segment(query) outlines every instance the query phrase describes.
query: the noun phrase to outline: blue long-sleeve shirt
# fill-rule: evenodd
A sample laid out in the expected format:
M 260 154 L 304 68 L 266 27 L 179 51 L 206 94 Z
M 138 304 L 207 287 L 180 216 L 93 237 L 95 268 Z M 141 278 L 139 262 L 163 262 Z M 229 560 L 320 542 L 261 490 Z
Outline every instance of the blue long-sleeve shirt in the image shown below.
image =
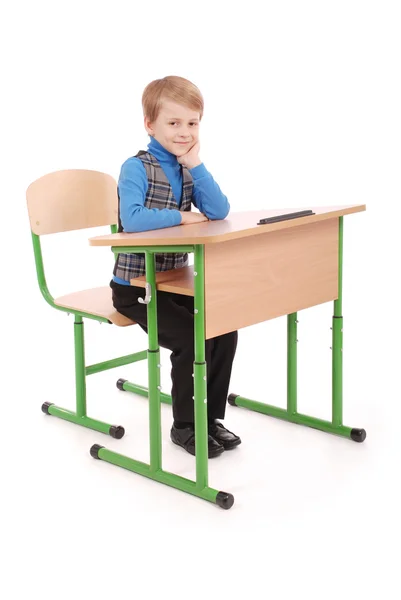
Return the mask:
M 145 168 L 140 158 L 131 157 L 123 163 L 118 183 L 118 188 L 120 200 L 120 219 L 125 232 L 137 232 L 158 229 L 180 225 L 182 218 L 179 208 L 181 204 L 182 192 L 182 172 L 176 156 L 168 151 L 151 135 L 147 151 L 153 155 L 159 162 L 172 188 L 173 194 L 177 204 L 177 209 L 150 209 L 144 206 L 148 187 L 148 181 Z M 193 180 L 192 202 L 198 210 L 212 220 L 224 219 L 229 214 L 230 206 L 227 198 L 221 191 L 219 187 L 202 162 L 201 164 L 189 170 Z M 129 286 L 129 282 L 113 276 L 115 282 Z

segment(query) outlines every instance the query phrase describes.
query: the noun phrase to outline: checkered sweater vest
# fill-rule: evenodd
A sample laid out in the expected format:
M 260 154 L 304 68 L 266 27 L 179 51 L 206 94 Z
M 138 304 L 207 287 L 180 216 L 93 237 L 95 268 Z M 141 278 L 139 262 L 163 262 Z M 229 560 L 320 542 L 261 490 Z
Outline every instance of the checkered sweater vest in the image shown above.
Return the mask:
M 187 168 L 182 165 L 183 185 L 181 206 L 179 208 L 174 198 L 171 186 L 157 159 L 150 153 L 142 150 L 135 156 L 141 160 L 146 170 L 148 181 L 148 188 L 144 206 L 150 209 L 155 208 L 162 209 L 166 208 L 184 211 L 191 211 L 191 202 L 193 186 L 193 180 Z M 127 281 L 145 274 L 145 255 L 141 253 L 118 253 L 113 273 L 117 277 Z M 188 264 L 188 253 L 160 253 L 155 255 L 156 272 L 183 267 Z M 119 198 L 118 221 L 118 232 L 123 232 L 120 216 L 120 200 Z

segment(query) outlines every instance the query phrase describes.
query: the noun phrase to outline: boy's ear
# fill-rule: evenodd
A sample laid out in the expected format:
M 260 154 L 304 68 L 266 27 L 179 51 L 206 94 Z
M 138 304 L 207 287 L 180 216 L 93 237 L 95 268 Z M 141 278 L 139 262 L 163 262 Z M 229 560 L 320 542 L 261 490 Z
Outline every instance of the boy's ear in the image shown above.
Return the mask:
M 144 120 L 144 125 L 146 130 L 149 135 L 152 135 L 152 131 L 151 133 L 150 128 L 151 123 L 150 123 L 148 118 L 145 115 Z

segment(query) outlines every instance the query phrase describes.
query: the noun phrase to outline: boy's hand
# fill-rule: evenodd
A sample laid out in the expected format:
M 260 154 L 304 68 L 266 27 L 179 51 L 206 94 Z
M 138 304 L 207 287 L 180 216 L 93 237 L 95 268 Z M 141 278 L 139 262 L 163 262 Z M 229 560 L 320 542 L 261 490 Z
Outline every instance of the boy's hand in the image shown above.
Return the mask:
M 181 225 L 198 223 L 209 220 L 204 214 L 200 213 L 196 213 L 189 211 L 181 211 L 182 219 Z
M 177 158 L 178 163 L 185 166 L 189 169 L 191 169 L 201 164 L 202 162 L 199 157 L 200 146 L 200 142 L 198 140 L 191 148 L 187 153 Z

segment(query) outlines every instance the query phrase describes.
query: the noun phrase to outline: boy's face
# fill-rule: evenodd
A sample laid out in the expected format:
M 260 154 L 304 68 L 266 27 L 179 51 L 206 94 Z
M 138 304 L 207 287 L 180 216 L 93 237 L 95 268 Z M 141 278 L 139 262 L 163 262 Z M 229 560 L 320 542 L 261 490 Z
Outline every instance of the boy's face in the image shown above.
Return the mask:
M 152 123 L 145 117 L 144 121 L 146 131 L 152 136 L 167 150 L 178 157 L 187 153 L 196 144 L 199 139 L 199 134 L 200 114 L 184 106 L 168 100 L 164 100 L 160 111 L 156 121 Z

